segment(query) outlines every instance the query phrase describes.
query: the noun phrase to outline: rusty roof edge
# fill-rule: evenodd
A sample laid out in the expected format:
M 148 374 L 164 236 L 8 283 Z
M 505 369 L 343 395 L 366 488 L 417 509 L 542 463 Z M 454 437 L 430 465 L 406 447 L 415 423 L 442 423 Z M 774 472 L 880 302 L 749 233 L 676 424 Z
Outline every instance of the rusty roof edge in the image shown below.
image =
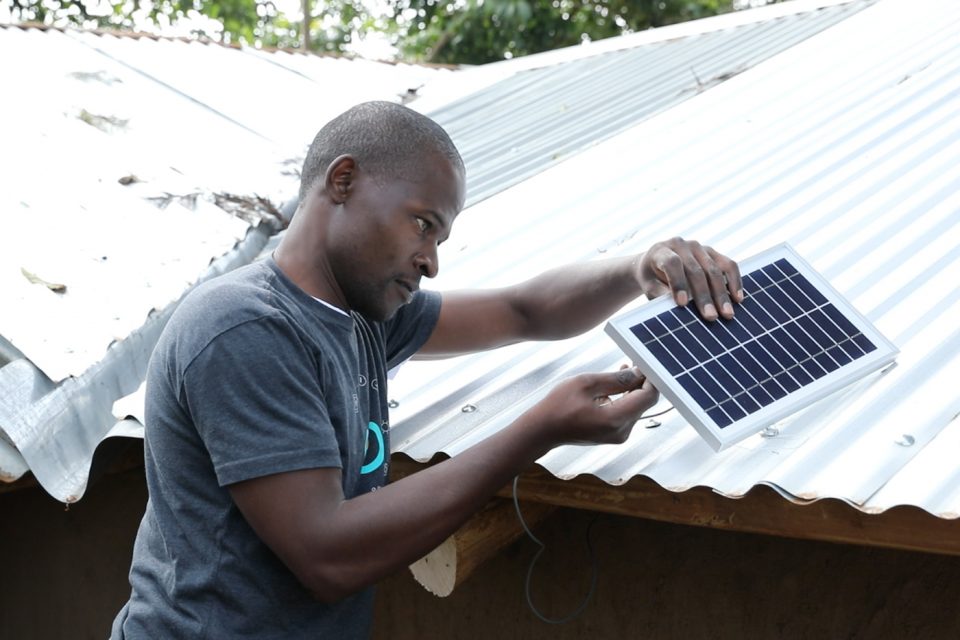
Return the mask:
M 340 59 L 349 61 L 356 60 L 363 60 L 392 66 L 407 65 L 432 69 L 441 69 L 458 70 L 463 66 L 455 64 L 365 58 L 356 54 L 321 51 L 312 51 L 289 47 L 254 46 L 244 43 L 227 43 L 205 36 L 177 36 L 160 34 L 144 31 L 101 28 L 88 29 L 70 26 L 49 25 L 33 21 L 25 22 L 0 23 L 0 29 L 8 28 L 25 30 L 54 31 L 67 35 L 71 32 L 89 33 L 99 36 L 110 36 L 137 40 L 146 39 L 158 41 L 182 42 L 187 44 L 195 43 L 243 51 L 252 51 L 268 53 L 287 53 L 293 55 L 313 56 L 319 58 Z

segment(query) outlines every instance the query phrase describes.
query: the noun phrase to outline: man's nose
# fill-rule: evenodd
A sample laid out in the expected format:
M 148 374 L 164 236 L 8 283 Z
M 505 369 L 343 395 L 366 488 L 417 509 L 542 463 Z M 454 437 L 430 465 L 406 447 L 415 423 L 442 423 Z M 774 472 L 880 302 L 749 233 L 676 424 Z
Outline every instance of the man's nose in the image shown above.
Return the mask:
M 437 249 L 435 245 L 428 249 L 417 254 L 415 258 L 415 265 L 422 275 L 429 278 L 433 278 L 438 274 L 439 268 Z

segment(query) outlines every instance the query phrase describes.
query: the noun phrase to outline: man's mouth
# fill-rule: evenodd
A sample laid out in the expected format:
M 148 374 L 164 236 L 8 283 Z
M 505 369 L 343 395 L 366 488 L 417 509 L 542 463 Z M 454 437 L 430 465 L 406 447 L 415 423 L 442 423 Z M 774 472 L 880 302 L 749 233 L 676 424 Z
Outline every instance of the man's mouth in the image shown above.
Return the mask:
M 396 281 L 402 290 L 406 292 L 405 298 L 406 298 L 408 302 L 412 298 L 414 294 L 419 288 L 418 284 L 405 280 L 401 279 L 397 279 Z

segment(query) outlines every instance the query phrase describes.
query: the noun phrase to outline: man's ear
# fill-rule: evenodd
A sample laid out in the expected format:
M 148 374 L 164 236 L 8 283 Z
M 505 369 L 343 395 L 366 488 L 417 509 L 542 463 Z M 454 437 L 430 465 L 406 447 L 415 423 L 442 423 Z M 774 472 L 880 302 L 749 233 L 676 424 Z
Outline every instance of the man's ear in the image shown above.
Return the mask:
M 357 166 L 355 159 L 349 153 L 337 157 L 329 165 L 325 175 L 324 189 L 328 197 L 337 204 L 343 204 L 349 196 L 356 176 Z

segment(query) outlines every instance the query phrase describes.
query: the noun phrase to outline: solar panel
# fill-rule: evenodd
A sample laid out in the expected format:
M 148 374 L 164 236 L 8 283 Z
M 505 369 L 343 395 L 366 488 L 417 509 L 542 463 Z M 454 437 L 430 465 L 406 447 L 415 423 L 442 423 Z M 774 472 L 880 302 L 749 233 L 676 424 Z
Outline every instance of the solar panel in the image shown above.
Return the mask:
M 668 294 L 610 320 L 605 331 L 717 452 L 759 431 L 816 400 L 892 362 L 899 351 L 787 244 L 783 243 L 739 264 L 746 298 L 736 307 L 734 320 L 703 321 L 693 303 L 679 308 Z

